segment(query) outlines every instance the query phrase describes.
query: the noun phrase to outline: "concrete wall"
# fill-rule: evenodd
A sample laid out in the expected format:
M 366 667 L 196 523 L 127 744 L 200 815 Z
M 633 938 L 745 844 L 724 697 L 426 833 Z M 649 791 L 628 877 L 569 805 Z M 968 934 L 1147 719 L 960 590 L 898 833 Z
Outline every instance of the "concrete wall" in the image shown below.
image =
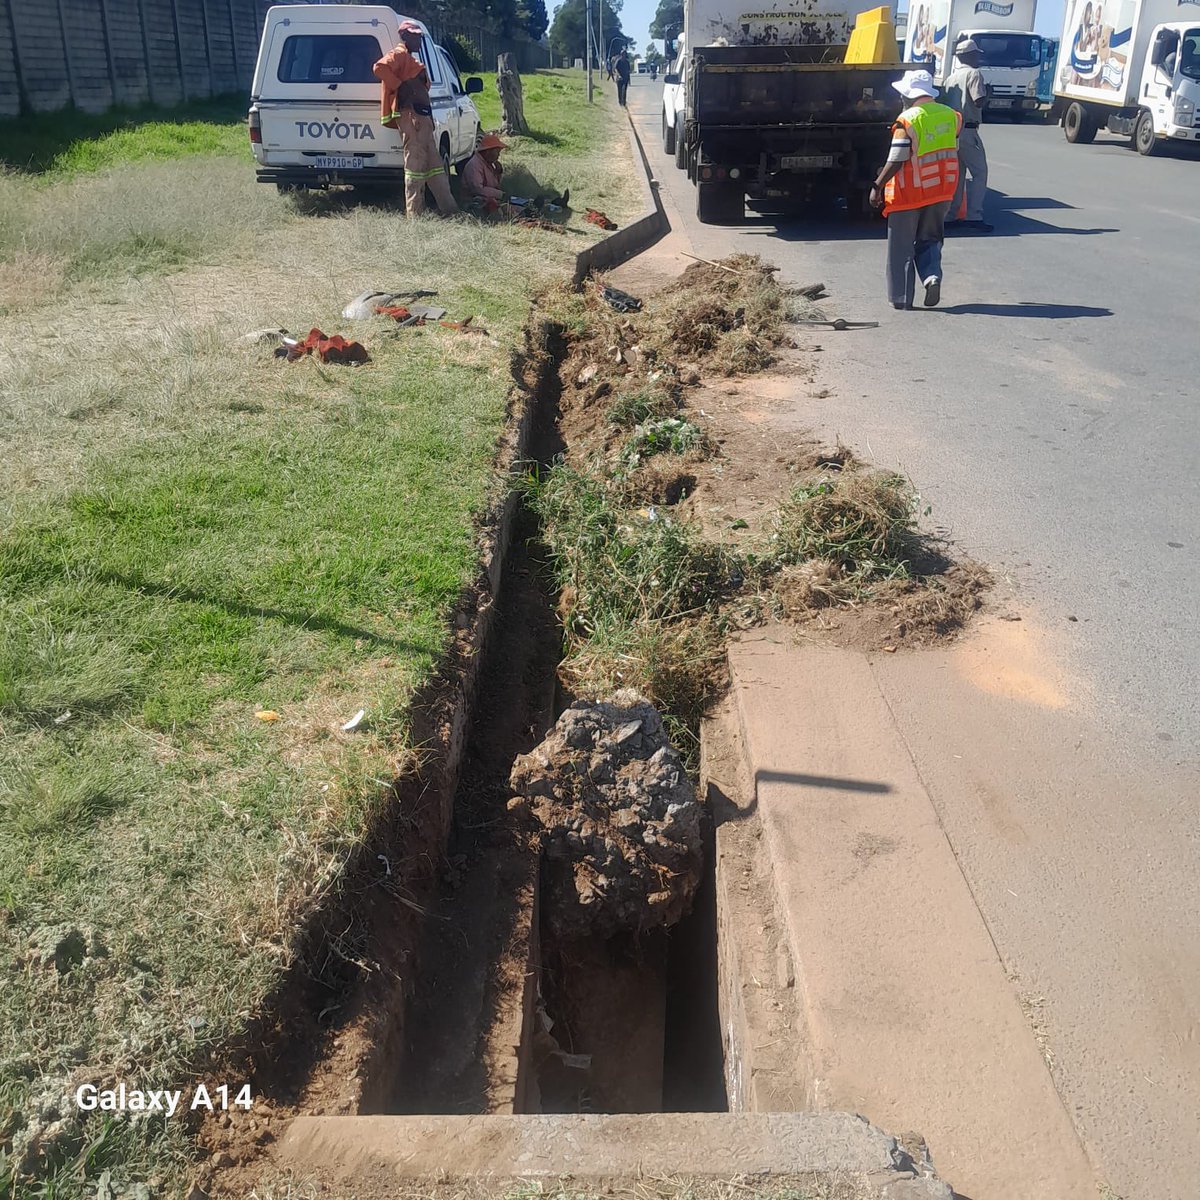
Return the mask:
M 165 105 L 250 89 L 264 15 L 272 0 L 0 0 L 0 116 L 14 116 L 24 111 L 55 111 L 72 105 L 84 111 L 101 112 L 115 105 Z M 547 51 L 528 41 L 510 42 L 478 26 L 456 24 L 452 31 L 465 33 L 484 53 L 484 67 L 494 68 L 494 56 L 504 50 L 514 50 L 523 71 L 548 64 Z M 412 16 L 422 17 L 419 5 L 400 3 L 396 6 Z M 436 18 L 427 21 L 438 38 L 444 33 Z

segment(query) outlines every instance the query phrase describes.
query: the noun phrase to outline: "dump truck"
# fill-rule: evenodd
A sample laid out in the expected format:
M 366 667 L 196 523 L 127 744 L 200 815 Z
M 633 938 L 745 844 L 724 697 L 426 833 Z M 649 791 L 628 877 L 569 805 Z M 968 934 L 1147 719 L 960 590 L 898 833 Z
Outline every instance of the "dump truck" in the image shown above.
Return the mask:
M 1039 109 L 1037 90 L 1043 55 L 1042 39 L 1034 31 L 1036 0 L 914 0 L 910 3 L 905 58 L 928 69 L 940 87 L 956 67 L 955 50 L 962 41 L 972 38 L 980 48 L 982 59 L 980 70 L 990 93 L 985 111 L 989 115 L 1005 114 L 1015 121 Z
M 1184 0 L 1112 0 L 1103 6 L 1090 0 L 1069 0 L 1066 8 L 1055 93 L 1067 142 L 1090 143 L 1101 129 L 1130 138 L 1134 148 L 1142 155 L 1151 155 L 1166 145 L 1200 141 L 1200 11 L 1193 20 L 1177 21 Z
M 887 153 L 891 126 L 904 104 L 890 84 L 904 73 L 889 20 L 886 25 L 887 61 L 846 62 L 851 30 L 860 14 L 881 11 L 865 3 L 848 7 L 833 0 L 807 0 L 803 13 L 791 1 L 765 0 L 746 12 L 721 0 L 685 0 L 682 53 L 665 79 L 667 89 L 681 88 L 671 123 L 675 156 L 696 186 L 698 218 L 704 223 L 733 223 L 744 219 L 746 199 L 787 204 L 841 203 L 852 217 L 868 217 L 870 186 Z M 664 111 L 664 140 L 668 122 Z

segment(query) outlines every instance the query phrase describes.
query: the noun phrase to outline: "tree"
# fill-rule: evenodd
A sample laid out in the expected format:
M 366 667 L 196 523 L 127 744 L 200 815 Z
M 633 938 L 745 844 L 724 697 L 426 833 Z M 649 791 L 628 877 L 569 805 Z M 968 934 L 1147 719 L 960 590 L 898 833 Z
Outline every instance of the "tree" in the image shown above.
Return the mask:
M 525 31 L 534 41 L 540 41 L 545 34 L 549 24 L 545 0 L 519 0 L 518 7 L 518 17 Z
M 661 64 L 665 58 L 662 53 L 653 42 L 647 44 L 643 59 L 646 64 L 651 65 Z
M 669 42 L 675 41 L 683 28 L 684 20 L 684 8 L 682 0 L 658 0 L 658 6 L 654 17 L 649 27 L 651 37 Z
M 566 0 L 556 11 L 550 27 L 550 45 L 555 58 L 572 60 L 585 58 L 587 41 L 585 24 L 586 0 Z M 603 30 L 606 43 L 628 44 L 630 39 L 624 35 L 617 11 L 609 0 L 602 0 L 604 4 Z M 594 62 L 602 62 L 608 50 L 607 46 L 594 48 Z M 593 33 L 598 33 L 598 17 L 596 6 L 600 0 L 593 0 L 593 19 L 597 26 Z

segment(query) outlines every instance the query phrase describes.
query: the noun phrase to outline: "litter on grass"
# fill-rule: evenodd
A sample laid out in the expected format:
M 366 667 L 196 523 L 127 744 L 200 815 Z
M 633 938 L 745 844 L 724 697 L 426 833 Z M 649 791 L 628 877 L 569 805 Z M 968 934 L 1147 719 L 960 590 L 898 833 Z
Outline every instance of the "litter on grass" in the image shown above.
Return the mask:
M 290 362 L 294 362 L 314 353 L 324 363 L 361 364 L 371 361 L 366 348 L 358 341 L 349 341 L 340 335 L 327 335 L 315 326 L 302 342 L 284 338 L 284 344 L 275 351 L 276 357 L 284 357 Z

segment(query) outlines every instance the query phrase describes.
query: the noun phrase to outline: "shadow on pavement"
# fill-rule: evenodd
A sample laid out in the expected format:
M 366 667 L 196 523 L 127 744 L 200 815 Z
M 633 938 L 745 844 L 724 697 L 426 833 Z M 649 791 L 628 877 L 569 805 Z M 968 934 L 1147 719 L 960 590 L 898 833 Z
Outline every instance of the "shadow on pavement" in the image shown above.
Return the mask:
M 965 314 L 1016 317 L 1028 317 L 1054 319 L 1113 316 L 1113 311 L 1107 308 L 1060 304 L 1048 304 L 1033 302 L 1021 302 L 1014 304 L 997 304 L 973 303 L 923 310 L 948 314 Z

